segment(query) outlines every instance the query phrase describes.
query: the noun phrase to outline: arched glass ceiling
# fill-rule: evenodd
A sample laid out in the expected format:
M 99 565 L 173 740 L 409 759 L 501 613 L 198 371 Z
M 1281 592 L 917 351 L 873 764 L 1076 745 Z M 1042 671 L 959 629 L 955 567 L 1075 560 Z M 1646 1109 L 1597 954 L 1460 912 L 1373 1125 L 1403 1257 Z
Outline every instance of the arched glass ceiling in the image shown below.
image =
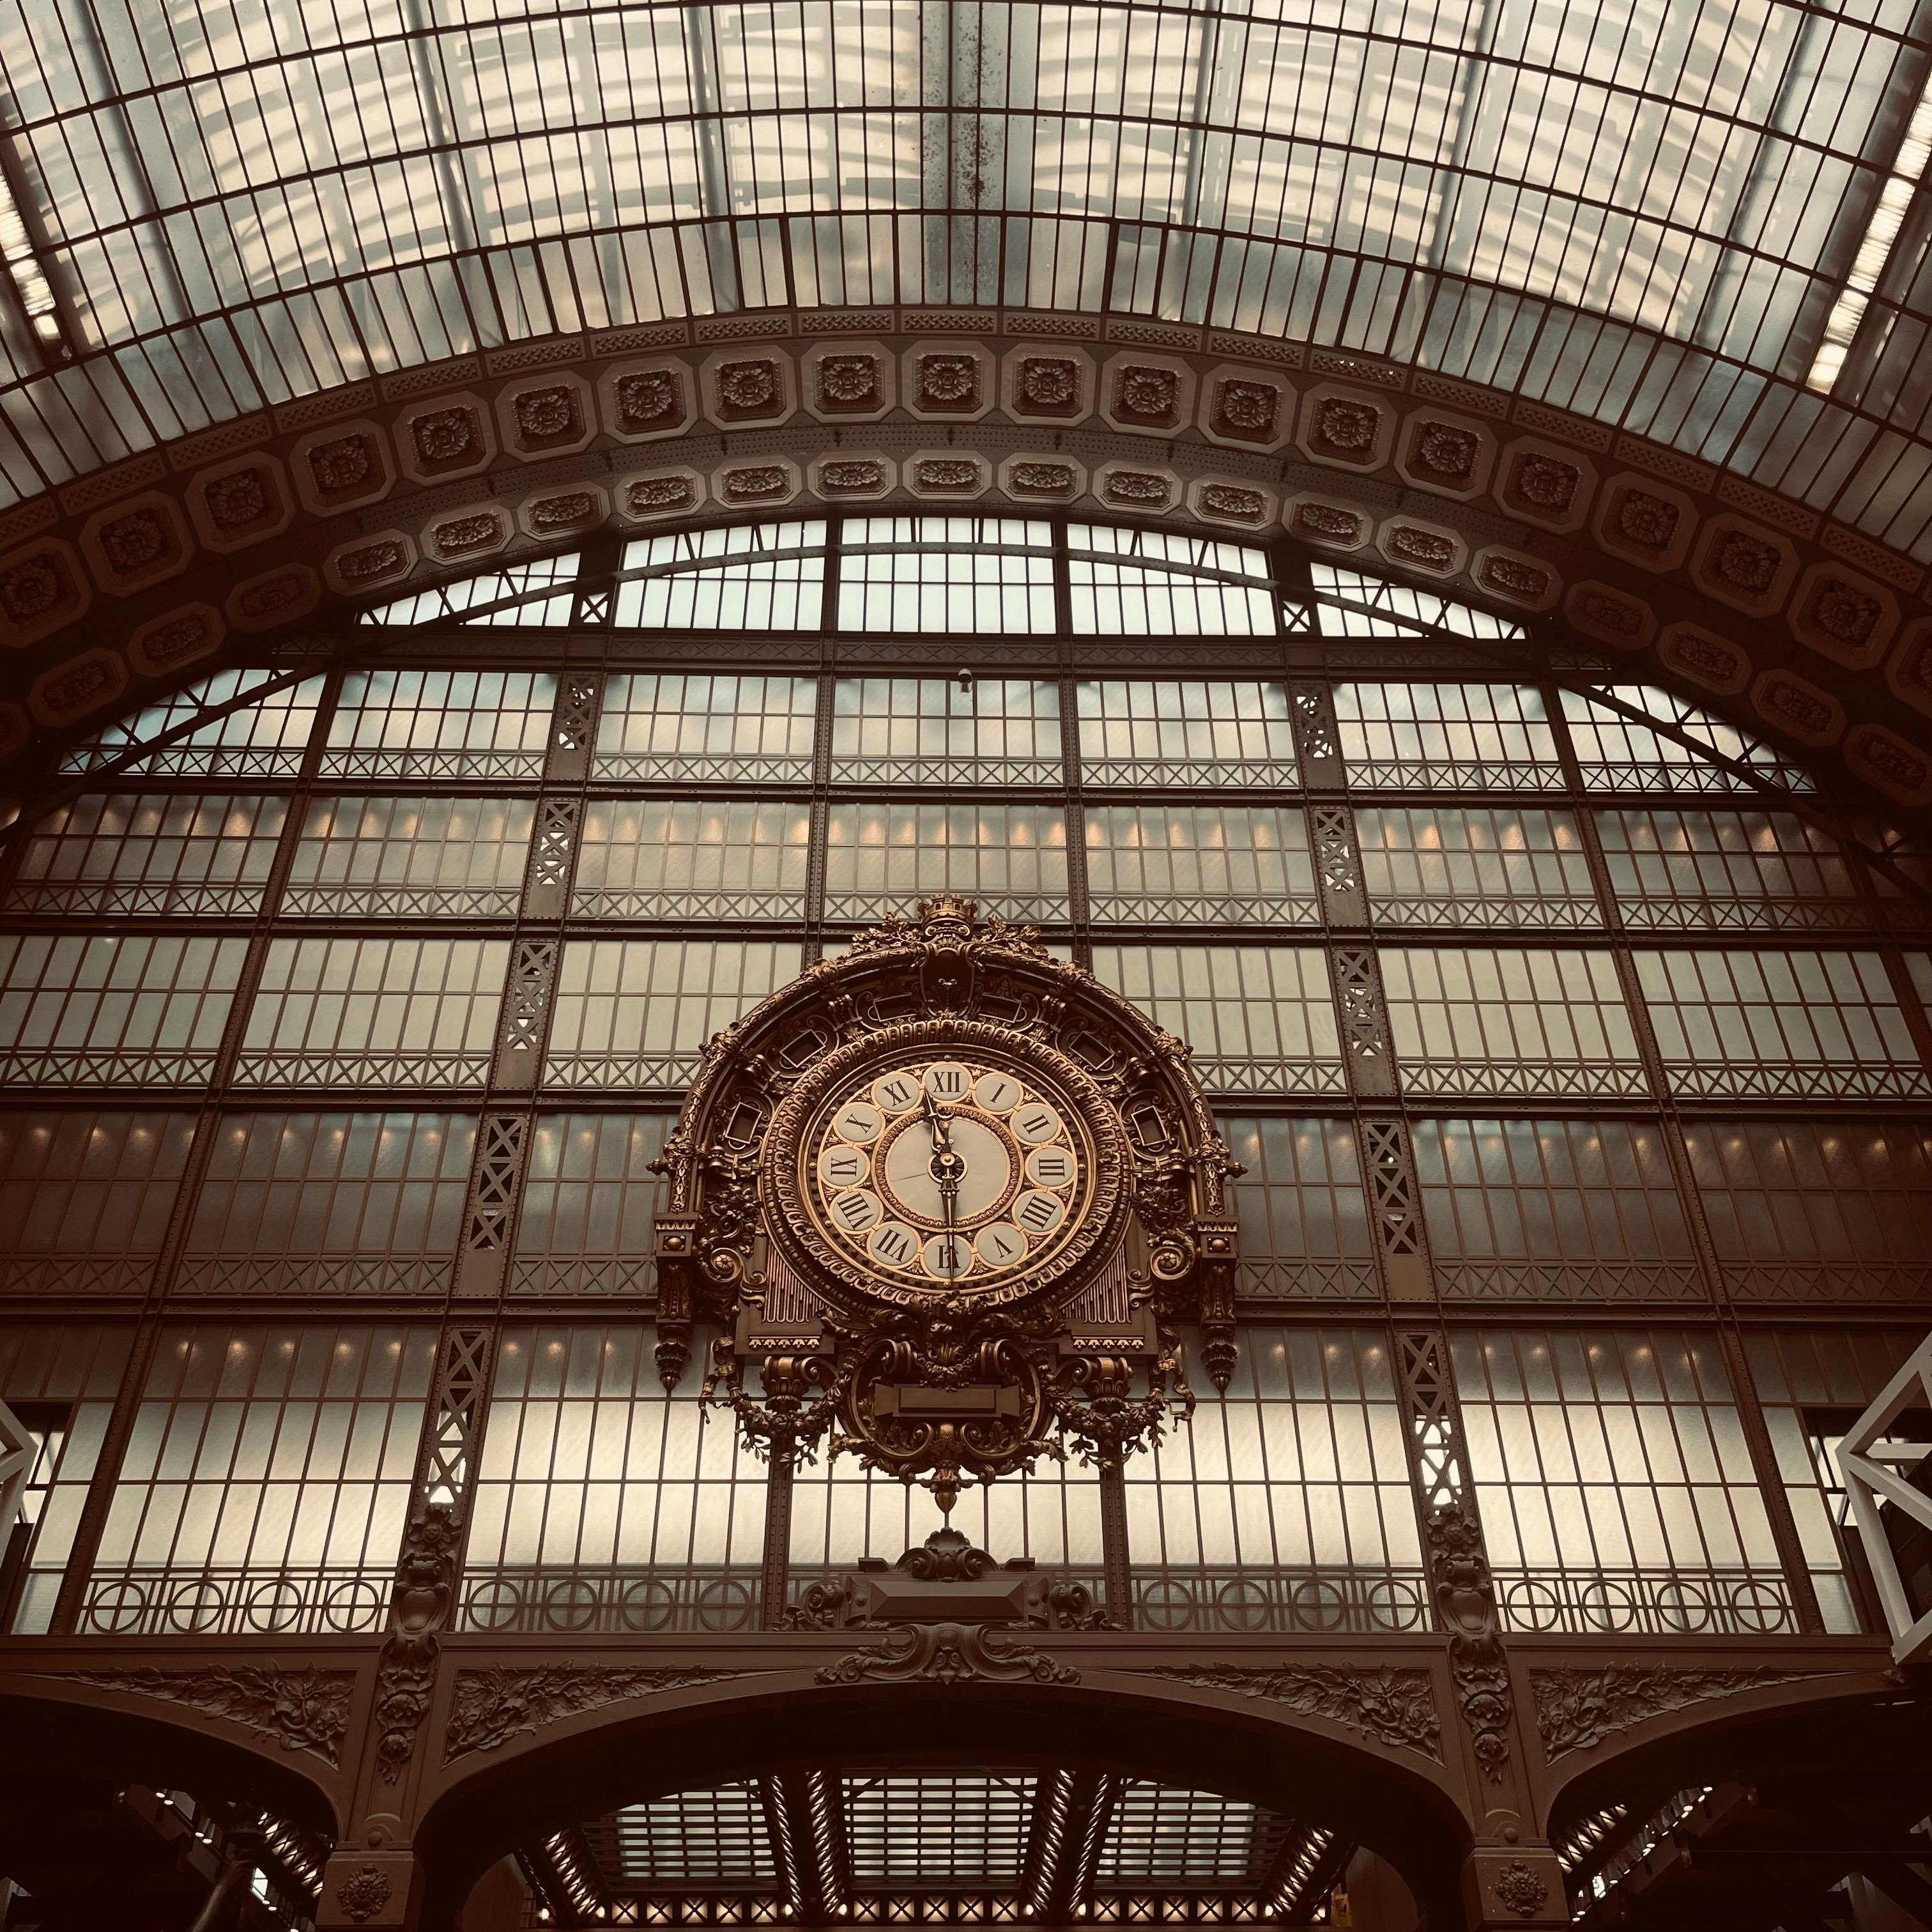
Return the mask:
M 1195 0 L 1176 4 L 831 0 L 678 5 L 466 0 L 4 0 L 0 34 L 11 132 L 1 144 L 7 487 L 22 495 L 157 440 L 340 382 L 550 332 L 764 306 L 987 302 L 1151 314 L 1406 358 L 1621 423 L 1798 495 L 1892 542 L 1931 552 L 1928 161 L 1929 0 Z

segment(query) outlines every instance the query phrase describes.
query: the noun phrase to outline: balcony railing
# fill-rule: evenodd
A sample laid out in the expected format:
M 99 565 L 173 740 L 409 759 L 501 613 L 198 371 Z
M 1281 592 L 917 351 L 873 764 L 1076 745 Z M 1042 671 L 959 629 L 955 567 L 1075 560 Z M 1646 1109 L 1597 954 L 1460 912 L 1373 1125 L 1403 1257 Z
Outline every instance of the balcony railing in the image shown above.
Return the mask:
M 501 1565 L 469 1570 L 459 1589 L 457 1628 L 499 1634 L 722 1634 L 760 1626 L 760 1574 L 753 1568 Z M 384 1629 L 394 1572 L 382 1569 L 251 1570 L 236 1566 L 173 1571 L 130 1568 L 96 1574 L 88 1585 L 78 1626 L 81 1634 L 128 1635 L 373 1634 Z M 1376 1634 L 1426 1630 L 1432 1627 L 1428 1580 L 1419 1570 L 1136 1565 L 1134 1573 L 1134 1627 L 1150 1634 Z M 1744 1636 L 1791 1632 L 1798 1628 L 1788 1586 L 1780 1574 L 1756 1570 L 1590 1570 L 1544 1567 L 1497 1570 L 1495 1588 L 1504 1628 L 1522 1633 Z M 1062 1572 L 1104 1600 L 1102 1574 L 1096 1566 L 1073 1566 Z M 789 1580 L 791 1601 L 834 1572 L 794 1569 Z
M 393 1565 L 376 1569 L 250 1570 L 238 1566 L 184 1570 L 129 1568 L 96 1574 L 89 1582 L 76 1627 L 82 1634 L 129 1635 L 369 1634 L 384 1629 L 394 1575 Z
M 1499 1612 L 1506 1630 L 1587 1634 L 1706 1635 L 1748 1636 L 1796 1631 L 1798 1627 L 1787 1582 L 1781 1574 L 1742 1568 L 1706 1570 L 1558 1568 L 1498 1569 L 1493 1574 Z
M 1419 1572 L 1319 1567 L 1256 1569 L 1232 1567 L 1136 1567 L 1134 1572 L 1136 1627 L 1150 1632 L 1383 1633 L 1428 1629 L 1430 1624 L 1426 1579 Z
M 757 1629 L 760 1620 L 760 1576 L 757 1569 L 700 1568 L 674 1570 L 620 1566 L 500 1566 L 470 1570 L 463 1580 L 458 1622 L 462 1629 L 504 1634 L 576 1634 L 722 1633 Z

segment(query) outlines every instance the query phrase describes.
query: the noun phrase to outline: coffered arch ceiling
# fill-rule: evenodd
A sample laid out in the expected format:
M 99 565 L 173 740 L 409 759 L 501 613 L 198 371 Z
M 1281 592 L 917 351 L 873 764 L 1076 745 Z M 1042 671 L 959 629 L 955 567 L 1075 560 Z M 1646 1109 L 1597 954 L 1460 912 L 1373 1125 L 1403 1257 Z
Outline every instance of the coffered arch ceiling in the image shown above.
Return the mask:
M 1600 642 L 1664 650 L 1654 671 L 1846 761 L 1897 807 L 1931 799 L 1932 629 L 1922 592 L 1932 548 L 1931 0 L 1881 0 L 1840 14 L 1782 0 L 1700 0 L 1659 15 L 1640 0 L 1220 4 L 508 4 L 9 0 L 0 16 L 8 114 L 0 223 L 0 573 L 12 743 L 98 713 L 170 669 L 158 634 L 127 651 L 125 633 L 199 608 L 233 638 L 312 617 L 358 536 L 400 532 L 412 577 L 459 560 L 430 530 L 498 512 L 506 552 L 546 540 L 532 500 L 590 482 L 596 518 L 625 520 L 634 474 L 682 458 L 715 506 L 725 458 L 767 454 L 790 464 L 787 494 L 829 498 L 819 458 L 835 446 L 874 450 L 895 466 L 887 502 L 916 496 L 915 456 L 937 446 L 979 451 L 988 498 L 1008 494 L 1012 458 L 1058 451 L 1110 509 L 1213 523 L 1204 476 L 1262 493 L 1270 524 L 1585 630 L 1603 586 L 1644 608 Z M 826 408 L 814 356 L 840 340 L 877 345 L 896 390 L 884 410 Z M 616 376 L 654 352 L 684 370 L 690 406 L 673 432 L 626 427 Z M 964 340 L 986 352 L 985 406 L 929 409 L 906 352 Z M 1015 347 L 1061 343 L 1090 380 L 1075 405 L 1015 407 Z M 784 369 L 782 409 L 736 410 L 717 387 L 728 343 L 770 344 Z M 1184 377 L 1184 398 L 1138 421 L 1117 406 L 1126 352 Z M 513 378 L 539 368 L 574 398 L 549 436 L 517 417 Z M 315 453 L 368 433 L 370 488 L 328 487 Z M 1244 424 L 1216 398 L 1251 377 L 1274 383 L 1276 416 Z M 1159 456 L 1173 488 L 1109 482 Z M 1524 466 L 1539 440 L 1574 484 Z

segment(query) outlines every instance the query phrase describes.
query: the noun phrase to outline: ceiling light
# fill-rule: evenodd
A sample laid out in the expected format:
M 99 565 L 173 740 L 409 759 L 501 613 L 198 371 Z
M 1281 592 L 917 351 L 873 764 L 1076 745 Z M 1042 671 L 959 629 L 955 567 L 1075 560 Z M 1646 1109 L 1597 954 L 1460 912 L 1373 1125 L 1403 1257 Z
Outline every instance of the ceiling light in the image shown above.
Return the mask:
M 1828 317 L 1807 382 L 1812 390 L 1826 393 L 1835 387 L 1870 298 L 1886 272 L 1910 203 L 1924 178 L 1929 159 L 1932 159 L 1932 75 L 1928 75 L 1890 171 L 1881 189 L 1850 272 Z

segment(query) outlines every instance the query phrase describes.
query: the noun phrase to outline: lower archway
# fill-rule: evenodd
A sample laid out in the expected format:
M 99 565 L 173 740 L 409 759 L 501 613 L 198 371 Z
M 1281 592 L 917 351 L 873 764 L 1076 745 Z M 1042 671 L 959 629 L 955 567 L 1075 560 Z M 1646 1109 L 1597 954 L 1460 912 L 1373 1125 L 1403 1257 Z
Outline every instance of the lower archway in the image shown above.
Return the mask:
M 626 1874 L 611 1864 L 620 1813 L 648 1836 L 652 1800 L 701 1792 L 705 1832 L 723 1846 L 760 1845 L 764 1906 L 740 1923 L 959 1922 L 946 1896 L 974 1891 L 976 1918 L 1046 1923 L 1265 1919 L 1259 1906 L 1276 1896 L 1312 1907 L 1360 1846 L 1393 1868 L 1431 1926 L 1459 1924 L 1457 1877 L 1470 1836 L 1442 1766 L 1343 1737 L 1265 1705 L 1191 1688 L 991 1683 L 806 1686 L 714 1690 L 619 1711 L 470 1771 L 437 1798 L 416 1834 L 426 1882 L 424 1932 L 452 1932 L 477 1882 L 508 1853 L 548 1868 L 535 1874 L 553 1923 L 624 1923 Z M 676 1891 L 641 1846 L 636 1882 Z

